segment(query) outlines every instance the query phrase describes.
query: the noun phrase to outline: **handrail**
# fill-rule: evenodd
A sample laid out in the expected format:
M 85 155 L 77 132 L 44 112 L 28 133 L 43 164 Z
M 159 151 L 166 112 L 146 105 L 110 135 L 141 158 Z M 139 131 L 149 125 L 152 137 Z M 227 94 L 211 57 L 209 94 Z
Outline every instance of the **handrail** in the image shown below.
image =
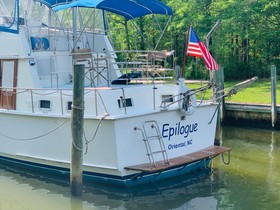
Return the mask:
M 42 96 L 55 94 L 59 94 L 59 97 L 61 114 L 64 115 L 64 107 L 63 109 L 64 96 L 74 96 L 71 94 L 67 94 L 62 92 L 65 91 L 69 91 L 73 89 L 71 88 L 63 88 L 59 89 L 53 88 L 28 88 L 8 87 L 0 87 L 0 90 L 2 93 L 5 92 L 6 109 L 9 111 L 10 110 L 9 105 L 9 96 L 22 94 L 28 92 L 29 92 L 30 96 L 31 104 L 31 113 L 35 113 L 34 100 L 34 95 L 40 95 Z M 95 93 L 95 100 L 97 104 L 97 95 L 98 95 L 100 99 L 104 109 L 107 115 L 109 115 L 105 104 L 99 91 L 100 88 L 85 88 L 85 93 L 83 94 L 88 94 L 94 91 Z M 123 88 L 111 88 L 107 90 L 121 90 L 124 92 Z M 97 105 L 96 103 L 96 116 L 98 116 Z M 44 93 L 40 93 L 37 91 L 44 91 Z M 1 107 L 2 109 L 5 107 Z
M 34 95 L 39 95 L 43 96 L 55 94 L 59 94 L 60 107 L 61 113 L 63 116 L 65 114 L 63 106 L 64 98 L 64 96 L 72 96 L 74 95 L 68 93 L 64 93 L 64 91 L 69 91 L 73 89 L 71 88 L 63 88 L 59 89 L 53 88 L 28 88 L 8 87 L 0 87 L 0 91 L 8 93 L 12 95 L 18 95 L 24 93 L 29 92 L 30 96 L 31 104 L 31 113 L 35 113 L 35 110 Z M 109 115 L 108 110 L 102 98 L 102 96 L 99 92 L 99 90 L 104 90 L 101 88 L 95 88 L 91 87 L 89 88 L 85 88 L 85 90 L 84 94 L 88 94 L 92 92 L 94 92 L 95 110 L 95 115 L 99 117 L 97 102 L 98 104 L 98 96 L 104 109 L 107 115 Z M 114 87 L 116 88 L 111 87 L 105 90 L 112 91 L 120 90 L 122 93 L 122 101 L 124 110 L 124 114 L 127 114 L 125 91 L 124 88 L 120 87 Z M 7 110 L 10 110 L 8 105 L 10 100 L 6 96 Z M 44 93 L 41 93 L 37 91 L 44 91 Z M 13 91 L 8 91 L 8 90 L 12 90 Z

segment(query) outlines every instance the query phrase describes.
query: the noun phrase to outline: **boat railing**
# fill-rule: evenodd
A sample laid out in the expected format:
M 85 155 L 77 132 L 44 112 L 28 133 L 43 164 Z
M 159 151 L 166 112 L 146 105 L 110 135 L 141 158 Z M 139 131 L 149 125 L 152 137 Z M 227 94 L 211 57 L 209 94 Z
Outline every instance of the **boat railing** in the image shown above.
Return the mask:
M 55 108 L 53 106 L 53 113 L 55 114 L 59 113 L 63 115 L 69 113 L 71 110 L 72 99 L 73 95 L 72 88 L 55 89 L 53 88 L 22 88 L 14 87 L 16 88 L 8 87 L 0 87 L 0 108 L 5 109 L 9 111 L 11 110 L 15 110 L 33 113 L 37 113 L 48 112 L 49 107 L 42 107 L 38 104 L 40 100 L 49 101 L 53 101 L 51 102 L 57 104 Z M 98 88 L 85 88 L 84 94 L 86 95 L 94 92 L 94 100 L 96 104 L 99 100 L 101 105 L 103 106 L 102 110 L 105 110 L 106 113 L 108 109 L 103 101 L 102 96 L 99 92 Z M 16 105 L 12 106 L 15 101 L 20 108 L 16 108 Z M 95 115 L 98 116 L 98 111 L 96 107 L 95 111 Z M 67 108 L 67 102 L 71 102 L 70 103 Z M 26 106 L 26 102 L 28 102 L 29 106 Z
M 117 78 L 113 76 L 119 73 L 122 74 L 128 74 L 134 72 L 141 73 L 141 77 L 149 80 L 154 77 L 161 78 L 162 80 L 166 80 L 170 78 L 170 76 L 174 77 L 173 73 L 175 68 L 174 67 L 174 52 L 162 51 L 148 51 L 130 50 L 118 51 L 106 52 L 105 50 L 102 52 L 93 52 L 89 49 L 81 49 L 77 51 L 73 51 L 69 54 L 69 51 L 60 51 L 60 53 L 54 53 L 50 58 L 50 68 L 53 73 L 58 71 L 58 67 L 57 60 L 59 60 L 59 57 L 67 55 L 74 56 L 72 57 L 80 63 L 85 63 L 87 69 L 95 75 L 92 82 L 93 86 L 98 86 L 100 77 L 107 80 L 108 87 L 112 81 Z M 41 43 L 36 45 L 41 46 Z M 41 41 L 45 39 L 40 38 Z M 48 51 L 51 53 L 54 51 Z M 56 80 L 59 80 L 57 77 Z M 57 81 L 54 84 L 57 84 Z M 94 83 L 94 79 L 96 80 Z M 52 83 L 51 87 L 53 87 Z
M 174 78 L 174 51 L 170 52 L 164 51 L 144 51 L 134 50 L 114 51 L 110 52 L 104 51 L 100 53 L 92 52 L 88 49 L 80 49 L 82 50 L 77 50 L 71 53 L 76 60 L 80 63 L 84 62 L 86 58 L 87 60 L 88 66 L 86 66 L 88 72 L 94 75 L 91 82 L 92 86 L 98 86 L 100 83 L 99 79 L 105 79 L 108 87 L 112 84 L 117 80 L 120 82 L 115 84 L 129 84 L 130 81 L 134 82 L 140 80 L 152 81 L 153 80 L 161 80 L 165 81 Z M 117 79 L 115 75 L 121 75 Z
M 73 92 L 73 88 L 64 88 L 60 89 L 50 88 L 24 88 L 0 87 L 0 108 L 5 110 L 10 111 L 14 110 L 18 112 L 22 112 L 34 114 L 38 114 L 47 113 L 57 115 L 57 114 L 67 116 L 71 113 L 72 108 Z M 86 88 L 84 89 L 86 108 L 85 115 L 92 116 L 102 116 L 106 113 L 106 116 L 118 114 L 122 114 L 127 115 L 128 111 L 127 106 L 128 98 L 126 98 L 126 93 L 125 88 L 121 87 L 117 87 L 111 88 L 112 87 Z M 104 91 L 118 91 L 114 93 L 108 95 L 115 95 L 115 101 L 119 100 L 119 107 L 112 107 L 112 102 L 108 103 L 103 95 Z M 47 106 L 43 105 L 43 107 L 41 103 L 47 104 Z M 87 97 L 88 94 L 91 97 Z M 153 105 L 151 104 L 151 110 Z M 111 102 L 111 96 L 110 99 Z
M 90 87 L 107 86 L 111 86 L 111 84 L 118 84 L 127 85 L 131 83 L 144 82 L 165 81 L 172 80 L 174 77 L 174 52 L 160 51 L 120 51 L 108 52 L 104 51 L 99 53 L 93 52 L 89 49 L 79 49 L 71 52 L 69 55 L 73 57 L 73 63 L 85 65 L 85 80 Z M 66 85 L 62 83 L 64 82 L 68 83 L 72 80 L 70 79 L 72 73 L 71 69 L 61 69 L 66 65 L 60 65 L 65 59 L 66 54 L 56 54 L 50 56 L 50 66 L 49 71 L 50 83 L 50 87 L 54 88 L 54 87 L 58 88 L 62 85 Z M 59 58 L 59 56 L 64 56 L 64 58 Z
M 157 78 L 163 80 L 170 79 L 174 72 L 174 51 L 169 52 L 167 51 L 149 51 L 129 50 L 124 51 L 115 51 L 116 57 L 117 57 L 116 62 L 118 66 L 121 73 L 127 75 L 131 73 L 140 73 L 141 79 L 150 80 Z

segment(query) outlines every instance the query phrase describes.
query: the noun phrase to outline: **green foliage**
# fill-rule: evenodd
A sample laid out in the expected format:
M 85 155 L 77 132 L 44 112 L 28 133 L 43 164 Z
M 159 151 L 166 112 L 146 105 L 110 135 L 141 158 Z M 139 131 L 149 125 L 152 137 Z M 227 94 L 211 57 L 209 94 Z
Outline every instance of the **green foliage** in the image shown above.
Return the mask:
M 261 79 L 263 80 L 258 80 L 250 86 L 244 90 L 239 92 L 235 95 L 234 95 L 230 98 L 226 98 L 226 101 L 236 102 L 247 103 L 254 103 L 267 104 L 271 104 L 271 81 L 267 79 Z M 233 82 L 227 82 L 225 83 L 225 87 L 230 87 L 237 83 L 239 83 L 235 81 L 236 82 L 232 81 Z M 278 90 L 276 97 L 279 99 L 280 97 L 280 93 Z M 277 89 L 279 89 L 280 88 L 280 84 L 277 83 Z M 279 100 L 277 104 L 280 104 Z
M 230 97 L 231 98 L 225 98 L 225 101 L 229 102 L 248 103 L 267 104 L 271 104 L 271 81 L 267 79 L 260 79 L 262 80 L 258 80 L 251 85 L 247 88 Z M 242 81 L 229 81 L 224 84 L 225 88 L 230 88 Z M 190 84 L 186 84 L 191 88 L 196 88 L 200 87 L 200 83 L 192 83 Z M 207 90 L 205 97 L 205 99 L 207 99 L 211 97 L 211 90 Z M 280 83 L 278 81 L 277 83 L 277 87 L 276 87 L 279 91 L 280 87 Z M 280 97 L 280 92 L 278 91 L 276 96 L 279 100 Z M 277 104 L 280 105 L 280 101 L 278 100 L 277 99 Z M 200 94 L 196 94 L 198 99 Z
M 273 63 L 280 70 L 280 1 L 276 0 L 176 0 L 161 0 L 166 3 L 173 9 L 174 13 L 171 26 L 167 30 L 167 36 L 162 39 L 157 49 L 175 50 L 176 54 L 175 63 L 180 66 L 185 65 L 185 77 L 191 79 L 204 79 L 208 77 L 208 72 L 205 68 L 202 59 L 196 60 L 192 58 L 188 58 L 186 63 L 182 64 L 188 26 L 192 25 L 195 29 L 201 40 L 205 42 L 205 37 L 219 19 L 222 21 L 221 26 L 213 33 L 210 42 L 210 51 L 220 66 L 225 67 L 225 79 L 243 79 L 254 76 L 261 78 L 269 77 L 270 71 L 270 67 Z M 153 49 L 160 35 L 155 24 L 157 21 L 163 29 L 167 19 L 162 17 L 155 21 L 153 16 L 147 16 L 136 21 L 135 23 L 148 41 L 146 44 L 136 30 L 131 30 L 130 25 L 125 25 L 125 19 L 112 15 L 113 19 L 117 21 L 112 25 L 116 27 L 112 32 L 116 49 Z

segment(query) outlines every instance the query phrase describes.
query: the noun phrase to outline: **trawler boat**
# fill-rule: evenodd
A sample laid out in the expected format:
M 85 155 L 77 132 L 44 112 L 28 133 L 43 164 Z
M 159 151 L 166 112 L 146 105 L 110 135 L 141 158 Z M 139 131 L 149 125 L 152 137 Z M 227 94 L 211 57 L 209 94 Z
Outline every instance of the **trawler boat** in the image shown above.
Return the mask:
M 107 30 L 107 13 L 114 13 L 132 21 L 139 17 L 153 15 L 167 16 L 167 24 L 172 16 L 172 10 L 166 5 L 156 0 L 102 0 L 98 1 L 82 0 L 74 1 L 66 0 L 0 0 L 0 115 L 0 160 L 56 174 L 69 174 L 71 150 L 73 143 L 71 132 L 71 114 L 74 108 L 84 109 L 84 139 L 83 148 L 77 148 L 83 151 L 83 176 L 87 178 L 105 183 L 130 186 L 162 180 L 171 177 L 182 175 L 196 169 L 210 167 L 212 158 L 230 149 L 214 145 L 217 116 L 217 105 L 214 101 L 197 100 L 195 93 L 211 88 L 211 84 L 197 89 L 189 89 L 181 78 L 177 81 L 171 79 L 175 71 L 173 64 L 174 51 L 156 50 L 157 46 L 148 51 L 135 50 L 117 51 L 113 46 Z M 84 81 L 84 107 L 73 107 L 73 68 L 82 66 Z M 165 25 L 162 31 L 167 30 Z

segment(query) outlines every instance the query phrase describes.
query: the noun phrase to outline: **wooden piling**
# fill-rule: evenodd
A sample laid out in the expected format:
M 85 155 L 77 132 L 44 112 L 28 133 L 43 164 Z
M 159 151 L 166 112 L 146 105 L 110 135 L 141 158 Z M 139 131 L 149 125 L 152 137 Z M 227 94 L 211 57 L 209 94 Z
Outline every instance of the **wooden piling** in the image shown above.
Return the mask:
M 273 65 L 271 67 L 271 114 L 272 124 L 272 128 L 274 128 L 277 120 L 277 111 L 276 94 L 276 67 L 277 66 Z
M 219 92 L 219 93 L 215 95 L 215 101 L 218 103 L 220 103 L 220 107 L 218 107 L 217 118 L 216 132 L 215 139 L 215 144 L 218 145 L 222 137 L 221 123 L 223 119 L 223 114 L 224 114 L 223 110 L 224 104 L 224 100 L 223 96 L 222 98 L 220 97 L 224 94 L 221 92 L 224 88 L 224 79 L 223 68 L 221 67 L 220 66 L 219 70 L 214 72 L 214 82 L 218 85 L 214 92 Z
M 82 194 L 83 178 L 82 180 L 83 150 L 83 133 L 84 111 L 84 79 L 85 65 L 74 65 L 73 76 L 73 91 L 72 114 L 71 122 L 72 140 L 71 156 L 70 175 L 70 182 L 71 194 L 75 196 L 81 196 Z

